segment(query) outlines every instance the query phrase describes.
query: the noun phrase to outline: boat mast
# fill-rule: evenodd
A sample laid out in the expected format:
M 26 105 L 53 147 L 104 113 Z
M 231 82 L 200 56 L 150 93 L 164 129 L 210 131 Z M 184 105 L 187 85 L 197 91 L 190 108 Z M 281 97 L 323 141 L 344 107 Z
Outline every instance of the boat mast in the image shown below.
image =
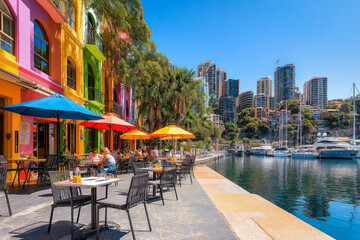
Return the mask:
M 353 83 L 353 144 L 355 147 L 356 143 L 355 144 L 356 137 L 356 132 L 355 129 L 356 131 L 355 127 L 356 129 L 355 114 L 356 110 L 355 99 L 355 83 Z
M 285 121 L 286 125 L 285 128 L 286 126 L 285 131 L 285 145 L 287 149 L 288 146 L 288 141 L 287 126 L 288 122 L 287 115 L 287 101 L 286 104 L 286 117 Z
M 300 111 L 299 122 L 300 136 L 300 148 L 302 145 L 302 108 L 301 110 L 302 104 L 300 100 Z

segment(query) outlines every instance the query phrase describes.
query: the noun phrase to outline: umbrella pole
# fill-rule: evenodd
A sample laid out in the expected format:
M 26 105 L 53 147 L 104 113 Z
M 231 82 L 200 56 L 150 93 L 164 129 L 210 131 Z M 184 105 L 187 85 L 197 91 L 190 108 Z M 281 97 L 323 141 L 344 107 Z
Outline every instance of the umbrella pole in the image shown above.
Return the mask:
M 109 136 L 109 147 L 113 152 L 113 146 L 111 146 L 111 137 L 112 125 L 110 125 Z
M 57 114 L 57 169 L 59 169 L 60 153 L 60 113 L 59 111 L 55 114 Z

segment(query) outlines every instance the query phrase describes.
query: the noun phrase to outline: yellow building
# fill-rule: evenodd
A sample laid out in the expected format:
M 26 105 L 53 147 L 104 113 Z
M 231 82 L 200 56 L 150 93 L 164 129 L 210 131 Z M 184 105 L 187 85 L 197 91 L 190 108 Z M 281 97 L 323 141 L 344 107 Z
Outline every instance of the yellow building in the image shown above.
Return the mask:
M 62 78 L 61 84 L 64 88 L 64 96 L 84 106 L 86 102 L 84 95 L 84 79 L 83 40 L 84 31 L 83 26 L 83 0 L 67 0 L 72 6 L 65 6 L 64 1 L 60 1 L 58 5 L 59 9 L 67 20 L 67 23 L 61 24 L 61 80 Z M 77 125 L 73 126 L 72 123 L 68 123 L 62 128 L 65 133 L 61 143 L 63 147 L 62 150 L 79 153 L 84 153 L 84 140 L 83 136 L 84 132 L 84 127 Z

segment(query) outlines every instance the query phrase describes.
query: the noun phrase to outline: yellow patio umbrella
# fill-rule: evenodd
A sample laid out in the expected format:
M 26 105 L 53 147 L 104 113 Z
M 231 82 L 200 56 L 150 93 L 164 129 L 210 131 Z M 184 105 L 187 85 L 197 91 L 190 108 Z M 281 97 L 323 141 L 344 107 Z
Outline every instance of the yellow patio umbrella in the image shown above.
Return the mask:
M 179 140 L 184 138 L 181 137 L 165 137 L 161 138 L 161 140 Z
M 184 130 L 183 129 L 179 127 L 174 125 L 170 125 L 170 126 L 165 127 L 158 130 L 152 133 L 151 136 L 153 138 L 157 138 L 170 137 L 171 139 L 175 139 L 175 137 L 179 137 L 182 139 L 196 138 L 195 137 L 195 136 L 189 132 Z
M 151 138 L 150 134 L 147 133 L 138 129 L 134 129 L 136 130 L 132 130 L 120 136 L 121 139 L 134 140 L 138 140 L 142 139 L 142 140 L 146 139 L 150 139 Z
M 170 126 L 165 127 L 158 130 L 152 133 L 151 136 L 153 138 L 169 138 L 169 140 L 173 140 L 173 146 L 175 146 L 175 140 L 178 139 L 185 139 L 196 138 L 194 135 L 187 131 L 186 131 L 179 127 L 174 125 L 170 125 Z M 175 148 L 175 152 L 176 154 L 176 150 Z

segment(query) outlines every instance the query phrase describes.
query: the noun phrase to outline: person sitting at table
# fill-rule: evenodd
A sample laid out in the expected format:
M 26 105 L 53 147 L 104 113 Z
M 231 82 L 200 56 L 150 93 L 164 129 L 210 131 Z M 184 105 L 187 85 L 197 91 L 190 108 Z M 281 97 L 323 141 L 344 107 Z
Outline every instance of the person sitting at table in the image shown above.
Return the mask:
M 105 148 L 102 149 L 101 152 L 103 155 L 104 156 L 101 162 L 104 166 L 105 167 L 101 170 L 104 172 L 111 172 L 115 170 L 116 170 L 116 162 L 109 149 L 105 147 Z
M 100 161 L 102 157 L 99 153 L 98 155 L 98 149 L 96 148 L 94 148 L 92 152 L 89 155 L 89 159 L 93 161 L 93 163 L 97 165 Z
M 158 158 L 159 154 L 159 152 L 156 146 L 155 146 L 153 150 L 151 155 L 155 158 Z
M 115 158 L 118 158 L 116 157 L 120 156 L 120 148 L 115 149 L 117 150 L 112 151 L 111 155 Z

